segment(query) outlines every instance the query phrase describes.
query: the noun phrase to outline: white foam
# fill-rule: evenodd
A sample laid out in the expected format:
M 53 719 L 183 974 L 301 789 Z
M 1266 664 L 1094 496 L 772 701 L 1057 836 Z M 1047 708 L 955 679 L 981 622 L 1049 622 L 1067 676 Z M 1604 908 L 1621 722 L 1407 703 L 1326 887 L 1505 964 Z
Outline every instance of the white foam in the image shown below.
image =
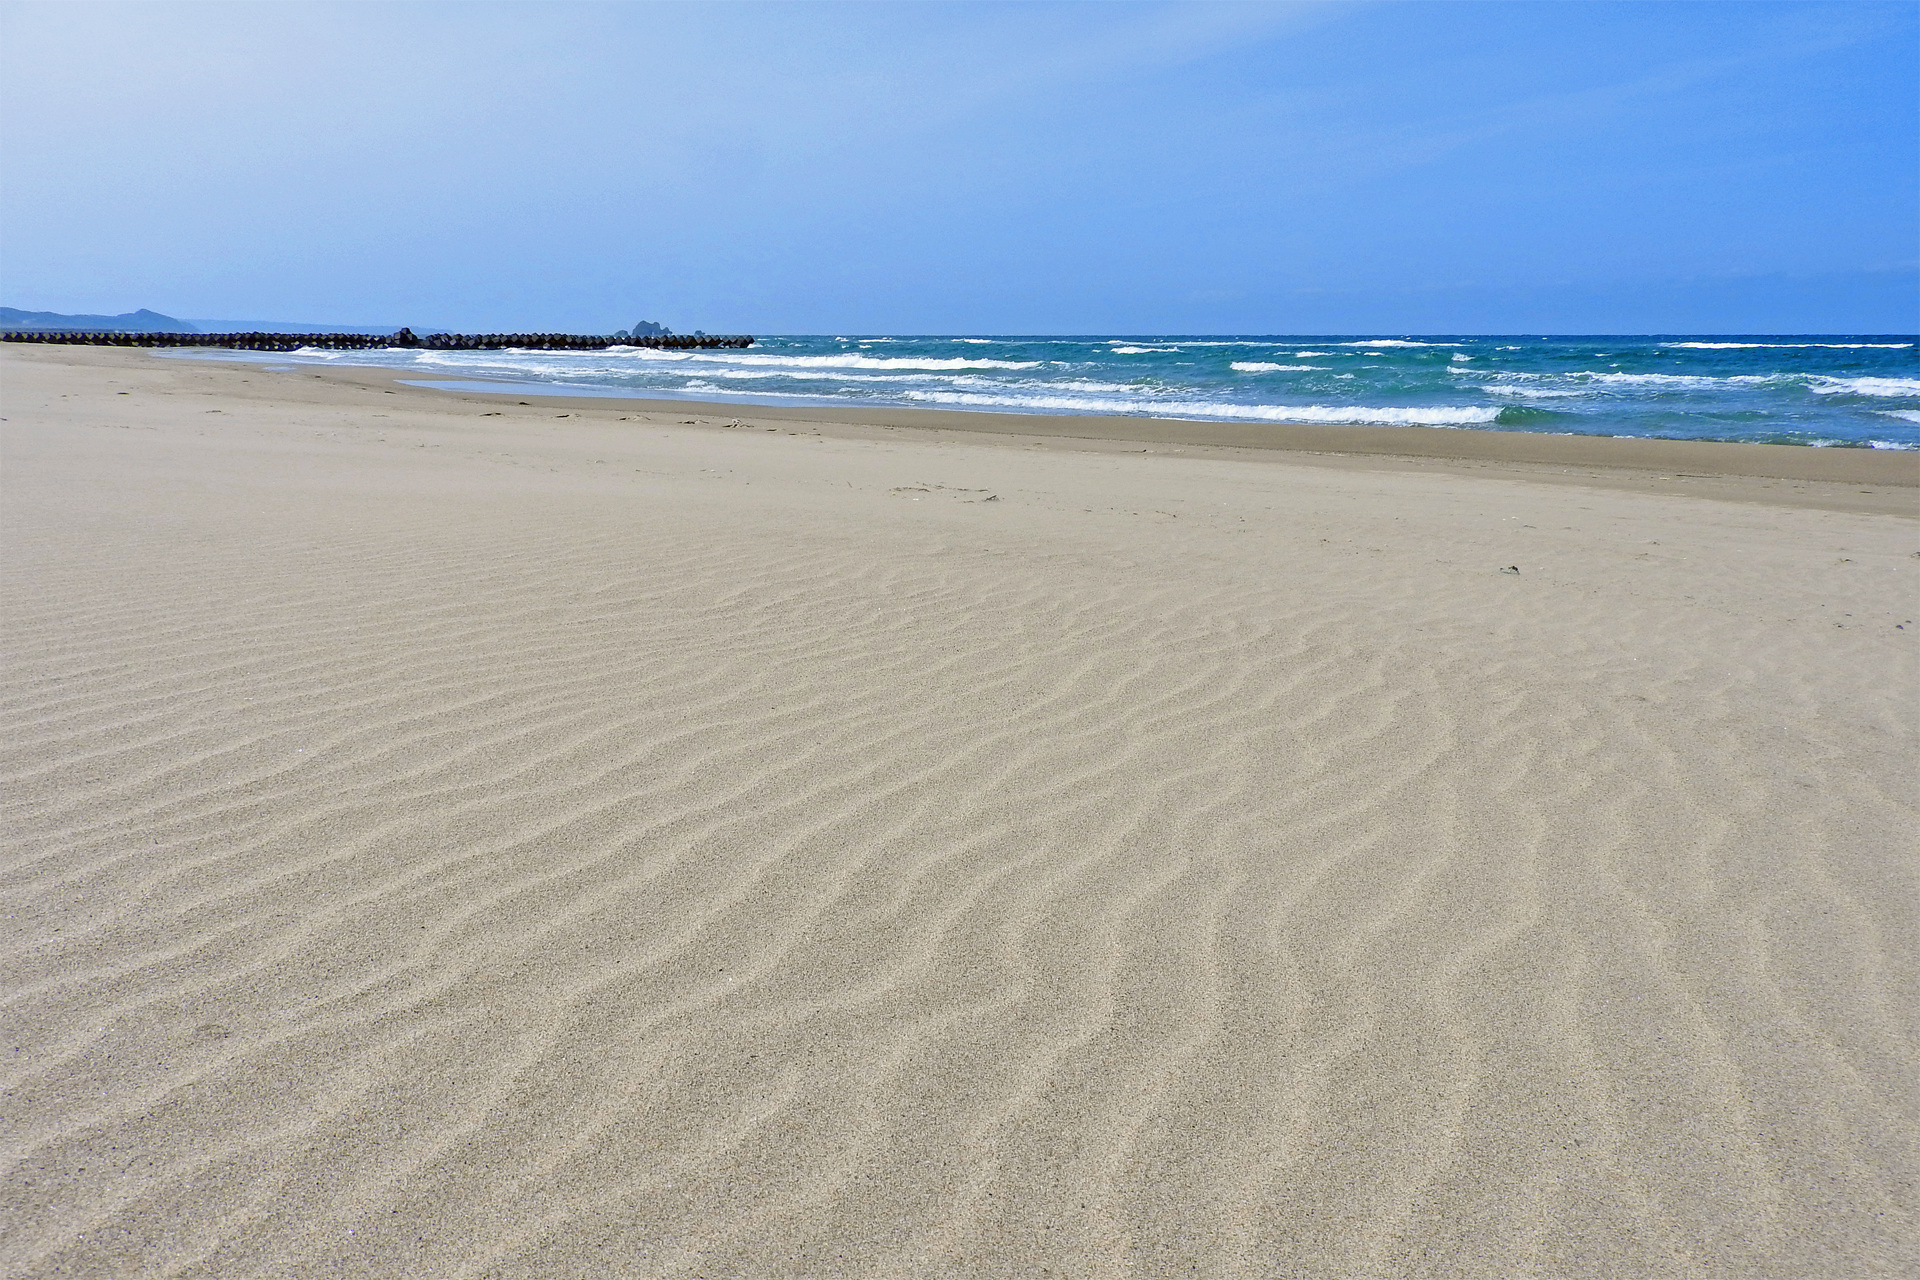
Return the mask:
M 1180 348 L 1176 347 L 1113 346 L 1109 350 L 1115 354 L 1175 353 L 1179 352 Z
M 1721 376 L 1578 371 L 1561 374 L 1504 373 L 1494 375 L 1497 380 L 1483 387 L 1489 393 L 1535 397 L 1582 394 L 1578 391 L 1551 392 L 1512 384 L 1547 381 L 1593 388 L 1644 388 L 1667 390 L 1714 390 L 1734 387 L 1768 385 L 1783 386 L 1804 385 L 1808 391 L 1821 395 L 1854 395 L 1878 398 L 1920 397 L 1920 379 L 1881 377 L 1846 378 L 1800 373 Z
M 1910 422 L 1920 423 L 1920 411 L 1908 410 L 1883 410 L 1879 412 L 1883 415 Z
M 1719 350 L 1728 349 L 1907 349 L 1914 345 L 1909 343 L 1754 343 L 1732 342 L 1675 342 L 1659 344 L 1666 348 Z
M 870 372 L 807 370 L 702 370 L 697 376 L 737 382 L 752 382 L 776 379 L 803 382 L 826 382 L 838 384 L 881 384 L 876 390 L 903 384 L 940 384 L 948 387 L 989 389 L 1054 390 L 1078 393 L 1091 392 L 1136 392 L 1135 384 L 1077 379 L 1062 381 L 1023 381 L 1012 383 L 993 377 L 976 374 L 914 371 Z
M 1452 347 L 1462 345 L 1458 343 L 1434 343 L 1405 340 L 1386 339 L 1370 341 L 1338 343 L 1333 345 L 1345 347 L 1395 348 Z
M 1261 373 L 1287 371 L 1307 371 L 1325 368 L 1321 366 L 1305 365 L 1294 365 L 1250 361 L 1246 362 L 1232 362 L 1229 367 L 1234 371 L 1246 373 Z
M 1019 409 L 1032 409 L 1102 414 L 1150 414 L 1163 417 L 1248 419 L 1273 422 L 1348 425 L 1397 425 L 1466 426 L 1494 422 L 1500 410 L 1490 407 L 1417 407 L 1242 405 L 1216 402 L 1166 401 L 1078 396 L 997 395 L 941 391 L 908 391 L 905 398 L 928 403 Z
M 1325 356 L 1330 353 L 1317 351 L 1296 351 L 1292 354 L 1298 358 L 1305 358 Z
M 1781 382 L 1794 376 L 1777 374 L 1717 377 L 1698 375 L 1620 373 L 1593 371 L 1573 371 L 1555 374 L 1505 373 L 1495 375 L 1502 380 L 1522 381 L 1565 380 L 1583 384 L 1622 387 L 1644 386 L 1678 390 L 1690 389 L 1701 390 L 1731 386 Z
M 1484 388 L 1488 393 L 1532 399 L 1579 398 L 1589 393 L 1578 390 L 1560 390 L 1541 388 L 1520 387 L 1507 385 L 1491 385 Z
M 1863 447 L 1879 450 L 1909 450 L 1920 449 L 1920 444 L 1874 439 L 1813 438 L 1802 440 L 1803 445 L 1815 448 L 1856 448 Z
M 1005 369 L 1026 369 L 1038 367 L 1043 362 L 931 357 L 883 357 L 854 353 L 824 356 L 750 355 L 707 355 L 689 352 L 665 352 L 647 350 L 634 352 L 634 356 L 646 363 L 684 363 L 783 368 L 832 368 L 933 370 L 994 368 Z
M 1027 391 L 1032 390 L 1059 391 L 1081 394 L 1091 392 L 1103 392 L 1139 394 L 1141 390 L 1138 384 L 1077 378 L 1057 381 L 1022 381 L 1014 383 L 983 375 L 958 375 L 935 377 L 930 375 L 930 380 L 944 381 L 947 385 L 955 387 L 974 387 L 1000 391 L 1015 390 Z
M 1791 380 L 1794 375 L 1780 374 L 1736 375 L 1721 377 L 1682 375 L 1601 373 L 1587 375 L 1597 382 L 1615 385 L 1662 385 L 1678 388 L 1708 389 L 1727 386 L 1775 384 Z
M 1848 394 L 1872 397 L 1920 397 L 1920 379 L 1873 377 L 1839 378 L 1825 376 L 1813 378 L 1807 388 L 1817 394 Z
M 1451 361 L 1456 362 L 1462 362 L 1471 361 L 1472 357 L 1462 354 L 1456 353 L 1451 356 Z
M 836 370 L 768 369 L 721 369 L 717 370 L 701 370 L 697 376 L 714 377 L 735 380 L 787 379 L 798 381 L 829 381 L 839 383 L 886 383 L 920 381 L 951 381 L 951 376 L 928 372 L 906 371 L 879 373 L 862 373 Z

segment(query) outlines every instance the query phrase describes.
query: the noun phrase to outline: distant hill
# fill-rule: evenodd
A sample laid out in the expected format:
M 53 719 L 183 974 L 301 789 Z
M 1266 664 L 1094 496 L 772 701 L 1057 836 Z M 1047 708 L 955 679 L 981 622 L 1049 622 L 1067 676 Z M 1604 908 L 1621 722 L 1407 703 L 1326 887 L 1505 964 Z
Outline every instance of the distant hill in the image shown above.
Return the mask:
M 145 309 L 115 316 L 25 311 L 8 307 L 0 307 L 0 329 L 25 329 L 187 333 L 202 332 L 191 323 Z

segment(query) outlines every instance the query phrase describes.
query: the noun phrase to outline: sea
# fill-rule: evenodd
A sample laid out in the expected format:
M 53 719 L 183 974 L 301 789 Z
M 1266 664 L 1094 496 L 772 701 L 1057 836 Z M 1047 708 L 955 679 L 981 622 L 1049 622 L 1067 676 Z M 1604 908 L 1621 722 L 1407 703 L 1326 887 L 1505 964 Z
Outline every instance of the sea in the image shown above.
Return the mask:
M 1913 335 L 1649 336 L 971 336 L 843 335 L 762 337 L 746 350 L 664 351 L 618 346 L 600 352 L 375 350 L 275 353 L 272 363 L 374 365 L 407 371 L 416 384 L 515 395 L 590 395 L 786 406 L 902 407 L 1023 413 L 1145 416 L 1205 421 L 1385 425 L 1920 450 L 1920 355 Z M 258 353 L 230 353 L 232 358 L 260 361 Z

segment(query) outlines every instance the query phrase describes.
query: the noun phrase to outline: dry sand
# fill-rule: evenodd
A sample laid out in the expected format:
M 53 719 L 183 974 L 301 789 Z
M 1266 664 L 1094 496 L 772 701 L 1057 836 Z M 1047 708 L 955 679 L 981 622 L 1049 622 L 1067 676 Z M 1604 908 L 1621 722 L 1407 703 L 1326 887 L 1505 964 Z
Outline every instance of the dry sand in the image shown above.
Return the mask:
M 1919 459 L 1759 447 L 1676 468 L 1659 448 L 1544 459 L 1486 432 L 1426 458 L 1236 451 L 1174 428 L 1023 421 L 1082 441 L 684 405 L 527 404 L 399 388 L 383 372 L 277 372 L 105 350 L 4 350 L 4 801 L 0 1271 L 11 1276 L 1901 1276 L 1920 1271 L 1915 725 L 1920 621 Z

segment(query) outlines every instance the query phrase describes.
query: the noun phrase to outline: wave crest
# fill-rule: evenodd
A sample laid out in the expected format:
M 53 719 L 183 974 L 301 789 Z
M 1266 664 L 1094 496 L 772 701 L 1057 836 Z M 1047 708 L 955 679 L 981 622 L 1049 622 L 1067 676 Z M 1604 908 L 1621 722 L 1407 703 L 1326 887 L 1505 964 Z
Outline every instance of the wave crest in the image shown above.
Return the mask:
M 632 353 L 646 363 L 667 363 L 718 364 L 770 368 L 818 369 L 823 368 L 940 370 L 963 369 L 1027 369 L 1039 367 L 1042 361 L 1010 361 L 956 357 L 885 357 L 853 353 L 821 356 L 759 355 L 705 355 L 697 353 L 638 350 Z
M 1472 406 L 1417 407 L 1245 405 L 1224 402 L 1162 401 L 1081 396 L 998 395 L 962 392 L 913 390 L 904 393 L 906 398 L 925 403 L 1001 409 L 1209 419 L 1241 419 L 1281 423 L 1345 425 L 1411 425 L 1457 427 L 1494 423 L 1503 411 L 1497 408 Z
M 1903 398 L 1920 396 L 1920 379 L 1910 378 L 1866 377 L 1843 378 L 1822 376 L 1809 380 L 1808 390 L 1823 395 L 1846 394 L 1882 398 Z
M 1757 349 L 1880 349 L 1896 350 L 1912 348 L 1913 343 L 1767 343 L 1745 342 L 1673 342 L 1659 344 L 1662 348 L 1712 350 Z

